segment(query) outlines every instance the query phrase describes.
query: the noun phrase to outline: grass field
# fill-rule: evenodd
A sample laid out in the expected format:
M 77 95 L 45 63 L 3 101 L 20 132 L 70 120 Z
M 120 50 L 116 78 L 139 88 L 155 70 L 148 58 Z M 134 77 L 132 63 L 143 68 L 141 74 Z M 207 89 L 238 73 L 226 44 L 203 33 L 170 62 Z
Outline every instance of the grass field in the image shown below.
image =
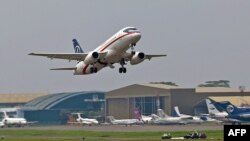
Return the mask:
M 66 131 L 62 130 L 58 131 L 54 130 L 10 130 L 0 129 L 0 140 L 9 141 L 79 141 L 83 140 L 84 136 L 84 140 L 95 141 L 103 140 L 108 141 L 160 141 L 162 136 L 163 132 L 103 132 L 87 131 L 81 130 L 71 131 L 73 130 Z M 205 132 L 208 138 L 204 140 L 204 138 L 202 141 L 212 140 L 215 141 L 223 140 L 223 132 L 224 131 L 221 130 L 217 131 L 202 131 Z M 186 134 L 190 132 L 170 132 L 173 138 L 174 137 L 181 137 Z

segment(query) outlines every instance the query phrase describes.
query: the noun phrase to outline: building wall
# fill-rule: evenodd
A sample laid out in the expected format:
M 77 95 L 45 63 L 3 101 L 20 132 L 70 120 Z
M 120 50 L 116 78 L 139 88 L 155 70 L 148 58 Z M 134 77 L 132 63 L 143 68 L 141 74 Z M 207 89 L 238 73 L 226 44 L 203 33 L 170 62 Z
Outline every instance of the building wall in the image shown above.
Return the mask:
M 161 107 L 164 109 L 169 107 L 170 105 L 170 101 L 169 94 L 170 96 L 170 91 L 166 89 L 157 88 L 138 85 L 132 85 L 127 87 L 126 87 L 108 92 L 107 92 L 105 96 L 106 102 L 106 112 L 108 116 L 113 116 L 120 119 L 123 118 L 134 118 L 134 108 L 136 108 L 135 102 L 135 98 L 145 98 L 154 97 L 154 98 L 158 96 L 163 97 L 163 101 L 165 102 L 160 104 L 165 106 Z M 172 113 L 168 110 L 166 110 L 167 114 Z
M 114 116 L 114 118 L 120 119 L 125 118 L 129 118 L 130 113 L 129 108 L 129 102 L 128 98 L 115 98 L 113 99 L 108 99 L 108 103 L 107 108 L 108 108 L 107 113 L 108 111 L 107 116 Z
M 199 95 L 196 94 L 194 88 L 189 88 L 191 89 L 172 89 L 171 92 L 171 111 L 173 110 L 174 106 L 178 106 L 181 113 L 193 115 L 193 107 L 200 101 L 206 97 L 208 96 L 203 94 Z

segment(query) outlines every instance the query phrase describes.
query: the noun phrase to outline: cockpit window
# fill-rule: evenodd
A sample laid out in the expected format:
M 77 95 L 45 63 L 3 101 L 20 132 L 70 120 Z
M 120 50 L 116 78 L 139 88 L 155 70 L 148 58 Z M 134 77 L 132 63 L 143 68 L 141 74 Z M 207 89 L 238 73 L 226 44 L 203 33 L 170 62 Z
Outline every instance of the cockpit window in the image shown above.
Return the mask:
M 139 32 L 139 30 L 135 28 L 128 28 L 126 29 L 122 32 L 127 32 L 125 33 L 132 32 Z

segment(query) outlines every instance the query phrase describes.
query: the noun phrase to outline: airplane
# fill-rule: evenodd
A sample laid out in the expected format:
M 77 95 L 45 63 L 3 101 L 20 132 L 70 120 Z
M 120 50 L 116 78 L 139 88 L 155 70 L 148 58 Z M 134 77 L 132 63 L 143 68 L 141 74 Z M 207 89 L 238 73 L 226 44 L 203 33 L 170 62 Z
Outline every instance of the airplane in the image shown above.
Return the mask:
M 208 116 L 211 118 L 221 121 L 228 121 L 228 119 L 226 118 L 228 115 L 228 113 L 224 111 L 220 111 L 216 108 L 214 104 L 216 102 L 212 100 L 207 98 L 206 101 L 206 103 L 208 111 Z
M 173 112 L 174 116 L 175 117 L 179 117 L 183 120 L 188 124 L 194 124 L 192 123 L 199 124 L 200 124 L 204 122 L 200 117 L 194 116 L 183 114 L 180 113 L 178 106 L 175 106 L 174 109 L 174 114 Z
M 137 119 L 116 119 L 112 116 L 107 116 L 107 118 L 110 122 L 111 124 L 116 125 L 127 125 L 125 126 L 130 125 L 139 125 L 144 124 L 144 122 Z
M 149 123 L 152 119 L 152 117 L 150 116 L 141 115 L 141 120 L 145 123 Z
M 229 115 L 225 117 L 227 118 L 234 124 L 239 123 L 237 124 L 244 123 L 249 123 L 250 121 L 250 108 L 248 107 L 237 107 L 229 102 L 230 101 L 224 101 L 220 102 L 216 102 L 215 105 L 216 106 L 217 106 L 221 108 L 227 112 L 228 114 Z
M 86 118 L 82 118 L 81 115 L 83 113 L 71 113 L 72 116 L 77 116 L 75 117 L 76 123 L 79 123 L 85 125 L 91 125 L 89 126 L 93 125 L 96 125 L 100 123 L 95 119 Z
M 65 59 L 70 61 L 73 60 L 79 61 L 75 67 L 61 68 L 54 68 L 50 70 L 73 70 L 74 75 L 83 75 L 96 73 L 102 69 L 108 66 L 113 69 L 115 63 L 119 63 L 121 66 L 119 69 L 119 73 L 126 73 L 127 70 L 125 66 L 129 60 L 131 65 L 135 65 L 140 63 L 147 59 L 150 60 L 155 57 L 162 57 L 167 55 L 165 54 L 159 54 L 153 55 L 145 54 L 142 52 L 138 52 L 134 51 L 134 48 L 141 37 L 141 33 L 137 28 L 133 27 L 125 27 L 116 33 L 107 40 L 102 44 L 92 51 L 85 53 L 76 39 L 72 39 L 75 53 L 31 53 L 28 55 L 42 56 L 47 57 L 51 59 Z M 126 52 L 130 47 L 132 52 Z
M 152 117 L 150 116 L 142 115 L 140 109 L 138 108 L 134 108 L 133 112 L 134 116 L 134 118 L 139 120 L 142 121 L 147 124 L 148 123 L 151 121 Z
M 27 120 L 25 118 L 21 118 L 9 117 L 6 112 L 7 111 L 0 111 L 2 112 L 4 117 L 3 116 L 2 122 L 3 122 L 5 126 L 20 126 L 20 127 L 28 124 Z
M 169 124 L 186 124 L 186 120 L 185 122 L 181 117 L 172 117 L 167 115 L 162 109 L 158 109 L 157 111 L 157 115 L 153 114 L 151 115 L 152 117 L 151 123 L 156 124 L 164 125 Z
M 4 122 L 0 121 L 0 128 L 3 128 L 5 126 Z

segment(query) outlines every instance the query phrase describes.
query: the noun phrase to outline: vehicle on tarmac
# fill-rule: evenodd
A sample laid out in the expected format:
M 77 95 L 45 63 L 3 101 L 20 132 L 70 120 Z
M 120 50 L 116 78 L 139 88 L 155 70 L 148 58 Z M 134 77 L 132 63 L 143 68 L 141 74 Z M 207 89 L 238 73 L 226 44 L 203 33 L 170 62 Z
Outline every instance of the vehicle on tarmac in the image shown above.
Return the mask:
M 204 133 L 200 133 L 196 131 L 193 132 L 188 134 L 184 136 L 184 139 L 206 139 L 207 137 L 208 136 Z
M 171 139 L 172 137 L 170 133 L 164 133 L 161 138 L 164 139 Z

